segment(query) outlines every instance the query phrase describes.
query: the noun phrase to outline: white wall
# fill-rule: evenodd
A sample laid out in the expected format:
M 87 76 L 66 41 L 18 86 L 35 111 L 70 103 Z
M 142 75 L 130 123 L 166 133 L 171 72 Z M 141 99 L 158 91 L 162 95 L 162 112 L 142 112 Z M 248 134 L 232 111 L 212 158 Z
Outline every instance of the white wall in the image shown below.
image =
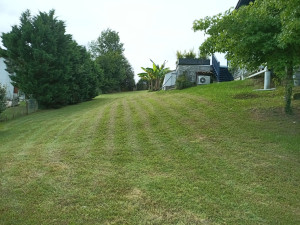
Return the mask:
M 165 75 L 162 87 L 163 90 L 167 90 L 169 88 L 167 87 L 175 86 L 175 84 L 177 77 L 177 73 L 173 71 L 171 72 L 170 72 Z
M 13 98 L 13 94 L 14 88 L 12 84 L 10 79 L 9 74 L 5 69 L 6 69 L 6 64 L 5 66 L 4 59 L 2 58 L 0 58 L 0 82 L 3 87 L 3 84 L 6 88 L 7 96 L 5 96 L 9 99 L 11 99 Z

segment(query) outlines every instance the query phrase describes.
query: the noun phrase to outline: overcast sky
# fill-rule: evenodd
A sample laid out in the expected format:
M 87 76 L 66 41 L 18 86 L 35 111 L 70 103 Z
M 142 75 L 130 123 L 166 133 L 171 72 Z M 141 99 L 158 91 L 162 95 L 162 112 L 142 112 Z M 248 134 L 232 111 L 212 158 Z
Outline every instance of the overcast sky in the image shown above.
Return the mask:
M 193 47 L 196 52 L 205 38 L 202 32 L 194 32 L 192 29 L 193 21 L 208 16 L 212 16 L 225 11 L 232 7 L 236 6 L 238 0 L 137 0 L 44 0 L 0 0 L 0 32 L 7 32 L 11 31 L 11 26 L 18 24 L 21 13 L 29 9 L 34 16 L 40 11 L 48 11 L 55 8 L 57 18 L 66 22 L 67 29 L 67 33 L 72 34 L 74 39 L 81 45 L 87 46 L 88 42 L 96 39 L 104 29 L 110 28 L 118 32 L 122 43 L 124 43 L 125 51 L 125 55 L 131 64 L 136 74 L 142 72 L 140 67 L 151 67 L 150 57 L 155 62 L 160 64 L 167 60 L 167 66 L 171 69 L 175 69 L 176 55 L 177 50 L 183 51 L 192 49 Z M 220 55 L 218 56 L 222 64 L 226 64 Z

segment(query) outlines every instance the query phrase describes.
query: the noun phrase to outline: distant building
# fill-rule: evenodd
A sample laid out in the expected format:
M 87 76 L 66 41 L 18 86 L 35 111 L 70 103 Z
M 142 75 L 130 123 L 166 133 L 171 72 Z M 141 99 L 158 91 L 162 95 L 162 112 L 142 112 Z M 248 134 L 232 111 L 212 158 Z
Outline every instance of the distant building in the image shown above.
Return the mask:
M 188 76 L 187 77 L 190 82 L 197 83 L 197 77 L 202 75 L 206 75 L 211 76 L 213 75 L 212 69 L 210 63 L 210 59 L 192 59 L 184 58 L 178 60 L 177 68 L 176 70 L 179 76 L 182 75 Z
M 214 81 L 218 82 L 231 81 L 234 79 L 233 78 L 227 67 L 221 66 L 214 55 L 212 57 L 212 64 L 210 64 L 211 59 L 197 59 L 181 58 L 178 60 L 176 70 L 166 74 L 163 82 L 162 89 L 167 90 L 175 87 L 176 79 L 180 76 L 185 75 L 188 79 L 191 82 L 198 85 L 205 84 L 209 84 Z
M 16 88 L 11 84 L 11 80 L 9 76 L 9 74 L 6 70 L 6 64 L 4 62 L 4 58 L 0 58 L 0 84 L 6 88 L 6 97 L 8 100 L 12 100 L 14 97 L 14 93 L 17 94 L 18 92 L 17 88 Z

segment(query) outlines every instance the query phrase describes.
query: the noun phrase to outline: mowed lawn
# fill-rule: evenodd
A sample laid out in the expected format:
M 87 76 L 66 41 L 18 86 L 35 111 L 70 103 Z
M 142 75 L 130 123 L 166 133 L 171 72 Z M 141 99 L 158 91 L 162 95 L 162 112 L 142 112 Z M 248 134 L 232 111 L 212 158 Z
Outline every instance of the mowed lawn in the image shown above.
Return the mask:
M 102 95 L 89 102 L 66 107 L 56 110 L 45 110 L 0 124 L 0 224 L 300 224 L 300 100 L 293 100 L 294 115 L 286 116 L 283 112 L 283 88 L 270 92 L 255 92 L 251 81 L 243 81 L 196 87 L 184 90 L 153 93 L 142 92 Z

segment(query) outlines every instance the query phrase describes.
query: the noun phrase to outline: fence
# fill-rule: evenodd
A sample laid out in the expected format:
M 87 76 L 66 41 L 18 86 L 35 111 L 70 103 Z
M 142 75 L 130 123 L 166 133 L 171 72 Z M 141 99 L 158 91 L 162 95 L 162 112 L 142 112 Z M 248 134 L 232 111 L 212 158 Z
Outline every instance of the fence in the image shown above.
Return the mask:
M 0 114 L 0 121 L 5 121 L 13 119 L 19 117 L 27 115 L 37 111 L 38 109 L 38 104 L 36 100 L 34 99 L 28 99 L 24 101 L 22 101 L 16 106 L 10 107 Z

